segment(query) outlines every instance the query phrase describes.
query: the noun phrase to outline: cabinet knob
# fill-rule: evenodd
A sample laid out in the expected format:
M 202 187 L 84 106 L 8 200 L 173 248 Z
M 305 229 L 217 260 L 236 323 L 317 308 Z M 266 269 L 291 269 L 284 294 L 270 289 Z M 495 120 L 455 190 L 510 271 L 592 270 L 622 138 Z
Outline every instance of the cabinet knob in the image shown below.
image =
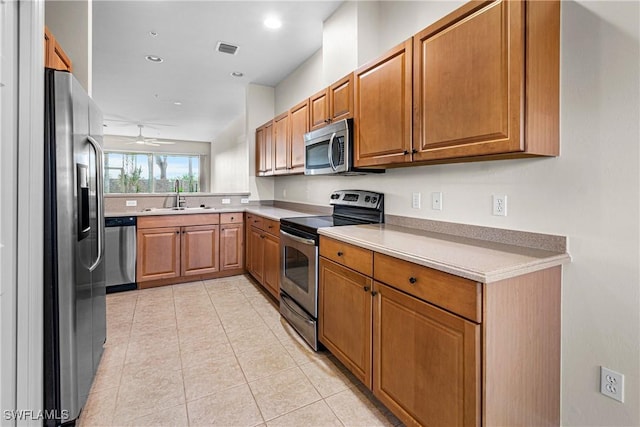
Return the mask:
M 176 234 L 180 234 L 180 231 L 176 231 Z
M 365 286 L 364 289 L 365 293 L 366 292 L 370 291 L 370 287 L 369 286 Z
M 259 222 L 259 220 L 255 220 L 252 222 L 257 223 Z
M 260 235 L 260 238 L 263 239 L 266 237 L 264 235 Z
M 408 155 L 409 153 L 409 151 L 405 150 L 403 152 L 404 155 Z
M 269 230 L 270 229 L 274 227 L 271 225 L 268 226 Z
M 418 153 L 418 150 L 416 149 L 412 149 L 412 154 L 414 154 Z
M 234 217 L 233 216 L 229 219 L 234 220 Z
M 417 281 L 418 280 L 414 277 L 410 277 L 409 280 L 409 281 L 411 284 L 415 284 Z
M 378 293 L 377 291 L 373 291 L 372 290 L 371 295 L 375 297 Z
M 339 251 L 337 252 L 337 256 L 343 256 L 343 252 Z

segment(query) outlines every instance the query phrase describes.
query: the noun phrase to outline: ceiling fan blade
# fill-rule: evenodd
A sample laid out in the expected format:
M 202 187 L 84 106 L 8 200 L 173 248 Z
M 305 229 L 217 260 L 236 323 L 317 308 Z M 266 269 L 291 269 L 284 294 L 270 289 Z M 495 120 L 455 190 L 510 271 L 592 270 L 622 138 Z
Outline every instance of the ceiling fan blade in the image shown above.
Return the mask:
M 145 145 L 152 146 L 159 146 L 160 144 L 155 143 L 151 142 L 145 142 Z
M 157 140 L 152 142 L 155 144 L 160 145 L 174 145 L 175 143 L 176 142 L 168 141 L 159 141 Z

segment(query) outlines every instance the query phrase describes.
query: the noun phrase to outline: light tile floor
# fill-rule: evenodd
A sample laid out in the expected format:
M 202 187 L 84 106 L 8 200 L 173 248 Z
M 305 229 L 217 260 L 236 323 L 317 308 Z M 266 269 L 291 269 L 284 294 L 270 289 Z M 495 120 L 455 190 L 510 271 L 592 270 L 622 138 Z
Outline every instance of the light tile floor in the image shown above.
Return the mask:
M 193 426 L 208 425 L 231 426 L 396 426 L 402 424 L 385 408 L 328 352 L 314 353 L 281 318 L 274 303 L 246 276 L 227 278 L 107 295 L 107 341 L 104 354 L 88 400 L 80 420 L 80 426 Z

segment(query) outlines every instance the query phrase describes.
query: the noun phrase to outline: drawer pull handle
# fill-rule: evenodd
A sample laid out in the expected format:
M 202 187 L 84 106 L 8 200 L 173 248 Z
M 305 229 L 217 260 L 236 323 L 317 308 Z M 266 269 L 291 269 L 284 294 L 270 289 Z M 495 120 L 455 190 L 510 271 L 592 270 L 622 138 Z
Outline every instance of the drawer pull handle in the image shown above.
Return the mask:
M 373 291 L 372 290 L 371 295 L 375 297 L 378 293 L 377 291 Z
M 365 286 L 364 289 L 365 293 L 366 292 L 370 291 L 370 287 L 369 286 Z
M 343 252 L 339 251 L 337 252 L 337 256 L 343 256 Z
M 271 225 L 268 226 L 269 230 L 270 229 L 274 227 Z
M 415 284 L 417 281 L 418 280 L 414 277 L 410 277 L 409 280 L 409 281 L 411 284 Z

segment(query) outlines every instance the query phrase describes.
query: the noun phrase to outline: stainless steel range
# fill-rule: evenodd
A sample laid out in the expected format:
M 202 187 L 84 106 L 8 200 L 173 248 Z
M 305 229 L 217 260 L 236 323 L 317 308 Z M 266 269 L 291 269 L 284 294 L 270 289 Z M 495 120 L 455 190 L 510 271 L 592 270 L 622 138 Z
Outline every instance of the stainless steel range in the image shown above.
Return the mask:
M 318 350 L 317 328 L 318 312 L 318 250 L 319 240 L 318 229 L 324 227 L 363 224 L 384 223 L 384 194 L 359 190 L 340 190 L 331 194 L 330 203 L 333 207 L 333 215 L 286 218 L 280 220 L 280 239 L 281 257 L 280 312 L 314 350 Z

